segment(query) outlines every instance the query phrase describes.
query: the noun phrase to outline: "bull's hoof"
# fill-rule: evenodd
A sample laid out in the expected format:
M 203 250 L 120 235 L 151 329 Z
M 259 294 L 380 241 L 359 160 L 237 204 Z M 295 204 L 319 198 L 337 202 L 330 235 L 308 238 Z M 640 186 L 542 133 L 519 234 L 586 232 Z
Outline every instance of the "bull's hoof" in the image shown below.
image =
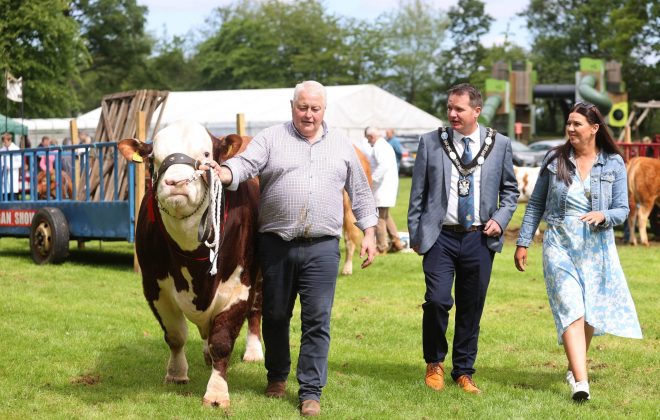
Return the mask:
M 215 408 L 217 407 L 225 409 L 229 408 L 230 404 L 230 400 L 228 399 L 218 399 L 220 400 L 207 399 L 205 396 L 203 399 L 203 406 Z
M 258 362 L 264 360 L 264 357 L 263 352 L 261 348 L 254 348 L 252 349 L 246 349 L 246 351 L 243 357 L 243 361 L 248 362 Z
M 176 377 L 171 375 L 167 375 L 164 382 L 169 383 L 178 384 L 180 385 L 189 383 L 189 379 L 187 376 L 183 377 Z
M 342 269 L 341 274 L 348 276 L 353 274 L 352 266 L 344 266 Z

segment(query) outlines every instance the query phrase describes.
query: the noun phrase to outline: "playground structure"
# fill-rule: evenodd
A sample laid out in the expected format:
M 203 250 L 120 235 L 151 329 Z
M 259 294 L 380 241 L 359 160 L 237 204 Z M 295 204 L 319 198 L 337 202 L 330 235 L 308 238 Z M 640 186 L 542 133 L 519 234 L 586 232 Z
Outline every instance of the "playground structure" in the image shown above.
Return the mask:
M 493 77 L 486 80 L 484 105 L 480 117 L 480 122 L 494 127 L 526 143 L 536 134 L 534 98 L 545 98 L 568 99 L 576 101 L 582 100 L 595 104 L 605 117 L 609 126 L 623 129 L 628 124 L 628 97 L 621 75 L 621 66 L 619 62 L 587 58 L 582 58 L 576 76 L 576 84 L 536 84 L 537 76 L 531 62 L 513 63 L 497 62 L 493 67 Z

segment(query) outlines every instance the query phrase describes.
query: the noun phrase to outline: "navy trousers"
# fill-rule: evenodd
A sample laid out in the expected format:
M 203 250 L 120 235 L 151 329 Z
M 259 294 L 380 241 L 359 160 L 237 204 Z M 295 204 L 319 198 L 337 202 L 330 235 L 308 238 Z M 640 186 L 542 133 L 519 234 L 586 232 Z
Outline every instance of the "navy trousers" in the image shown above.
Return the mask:
M 473 367 L 476 360 L 480 320 L 483 310 L 493 262 L 494 252 L 487 248 L 486 237 L 481 231 L 462 233 L 442 230 L 434 246 L 423 256 L 423 267 L 426 285 L 425 301 L 423 305 L 423 350 L 425 361 L 431 363 L 444 361 L 449 349 L 446 334 L 450 310 L 455 302 L 452 296 L 452 286 L 455 282 L 455 300 L 456 308 L 452 358 L 453 368 L 451 374 L 454 379 L 466 374 L 471 376 L 475 371 Z
M 299 384 L 299 399 L 320 401 L 321 391 L 327 382 L 328 356 L 330 341 L 330 321 L 340 257 L 338 239 L 334 237 L 324 237 L 310 241 L 306 240 L 285 241 L 275 234 L 264 233 L 259 235 L 259 253 L 263 277 L 263 312 L 262 331 L 265 347 L 265 363 L 268 381 L 285 381 L 290 371 L 291 363 L 289 341 L 289 328 L 296 297 L 300 294 L 301 316 L 301 342 L 296 376 Z

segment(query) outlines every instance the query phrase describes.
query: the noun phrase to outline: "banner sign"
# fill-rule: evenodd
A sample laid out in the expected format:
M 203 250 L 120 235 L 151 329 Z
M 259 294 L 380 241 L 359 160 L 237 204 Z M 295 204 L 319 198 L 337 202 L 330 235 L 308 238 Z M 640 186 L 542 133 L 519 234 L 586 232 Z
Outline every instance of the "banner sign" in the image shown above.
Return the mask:
M 30 227 L 33 217 L 37 210 L 0 210 L 0 226 L 19 227 L 17 226 L 26 227 Z

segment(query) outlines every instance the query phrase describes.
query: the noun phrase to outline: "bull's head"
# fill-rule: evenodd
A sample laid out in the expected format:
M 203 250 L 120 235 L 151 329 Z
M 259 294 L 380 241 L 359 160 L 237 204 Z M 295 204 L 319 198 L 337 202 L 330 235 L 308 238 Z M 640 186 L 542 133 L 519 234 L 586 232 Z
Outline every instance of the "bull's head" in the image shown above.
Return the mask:
M 126 159 L 140 162 L 143 158 L 150 157 L 153 163 L 153 192 L 160 208 L 163 212 L 177 219 L 182 219 L 197 214 L 201 215 L 208 204 L 208 188 L 198 169 L 199 165 L 211 160 L 222 161 L 236 154 L 242 148 L 242 140 L 240 136 L 232 135 L 220 139 L 212 135 L 199 123 L 181 120 L 171 124 L 158 132 L 151 143 L 143 143 L 131 138 L 120 141 L 118 148 Z

